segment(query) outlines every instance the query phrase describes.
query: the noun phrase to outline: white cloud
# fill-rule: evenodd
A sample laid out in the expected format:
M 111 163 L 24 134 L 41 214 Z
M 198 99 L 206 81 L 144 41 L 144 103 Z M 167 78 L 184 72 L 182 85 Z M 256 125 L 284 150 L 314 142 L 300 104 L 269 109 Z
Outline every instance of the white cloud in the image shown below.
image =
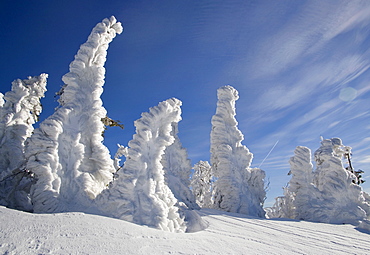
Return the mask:
M 351 1 L 351 5 L 346 1 L 327 2 L 323 1 L 312 1 L 305 5 L 300 9 L 298 9 L 297 15 L 288 17 L 289 21 L 285 26 L 282 21 L 282 25 L 276 30 L 275 34 L 270 35 L 265 39 L 263 44 L 258 47 L 252 74 L 257 75 L 258 77 L 277 74 L 302 62 L 305 56 L 317 54 L 328 49 L 324 47 L 330 40 L 342 33 L 349 30 L 362 25 L 370 11 L 368 4 L 361 4 L 361 2 Z

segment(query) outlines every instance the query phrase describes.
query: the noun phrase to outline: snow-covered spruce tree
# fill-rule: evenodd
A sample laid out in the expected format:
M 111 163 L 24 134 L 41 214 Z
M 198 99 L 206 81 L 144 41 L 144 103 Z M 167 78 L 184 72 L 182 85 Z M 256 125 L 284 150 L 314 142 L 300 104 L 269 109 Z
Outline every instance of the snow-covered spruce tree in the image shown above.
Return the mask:
M 311 150 L 308 148 L 303 146 L 299 146 L 294 150 L 295 155 L 289 159 L 290 169 L 290 173 L 292 177 L 288 185 L 286 197 L 291 196 L 292 198 L 292 210 L 284 217 L 293 219 L 304 220 L 314 220 L 315 216 L 321 212 L 319 212 L 321 205 L 320 198 L 321 196 L 319 190 L 314 186 L 313 181 L 313 166 L 311 160 Z
M 33 129 L 33 124 L 38 121 L 38 117 L 42 109 L 40 102 L 40 98 L 44 97 L 46 90 L 46 84 L 47 74 L 41 74 L 40 76 L 30 77 L 24 80 L 17 79 L 13 81 L 11 91 L 7 92 L 5 96 L 1 95 L 0 112 L 0 205 L 22 210 L 31 211 L 32 209 L 29 196 L 29 190 L 32 178 L 28 178 L 32 174 L 25 169 L 25 159 L 24 152 L 26 139 L 31 136 Z
M 178 213 L 178 209 L 175 205 L 177 201 L 170 189 L 165 182 L 165 175 L 162 163 L 162 158 L 167 147 L 174 143 L 175 138 L 172 132 L 172 123 L 177 123 L 181 118 L 181 101 L 173 98 L 159 103 L 158 106 L 152 107 L 149 112 L 144 112 L 139 120 L 135 121 L 136 133 L 130 142 L 125 162 L 122 169 L 118 173 L 118 177 L 113 183 L 109 189 L 105 190 L 97 197 L 96 202 L 99 209 L 106 215 L 129 221 L 135 223 L 173 232 L 181 232 L 185 231 L 185 223 Z
M 357 225 L 362 220 L 366 219 L 367 215 L 370 211 L 370 206 L 365 200 L 362 188 L 358 185 L 351 182 L 356 178 L 351 172 L 344 169 L 341 159 L 344 153 L 350 151 L 350 147 L 344 147 L 340 138 L 333 138 L 331 139 L 326 139 L 321 142 L 321 146 L 314 154 L 317 167 L 314 176 L 314 182 L 321 194 L 321 206 L 315 212 L 311 220 L 320 222 L 331 223 L 348 223 Z
M 202 208 L 211 208 L 212 206 L 212 176 L 211 167 L 208 161 L 199 161 L 199 162 L 195 164 L 193 168 L 194 172 L 191 179 L 191 185 L 192 191 L 196 199 L 197 204 Z
M 70 65 L 70 72 L 63 76 L 63 81 L 65 85 L 60 93 L 60 107 L 56 109 L 55 113 L 42 122 L 28 141 L 26 149 L 27 168 L 36 174 L 37 182 L 32 188 L 31 193 L 35 212 L 56 212 L 72 210 L 83 210 L 110 182 L 115 171 L 108 149 L 102 144 L 104 127 L 102 120 L 107 115 L 100 98 L 103 90 L 105 71 L 104 64 L 106 60 L 108 45 L 116 35 L 122 32 L 122 25 L 112 16 L 110 19 L 105 19 L 94 27 L 86 43 L 81 46 L 74 60 Z
M 212 118 L 211 145 L 211 166 L 216 179 L 214 186 L 214 208 L 225 211 L 245 214 L 253 216 L 264 217 L 265 213 L 263 209 L 263 204 L 266 193 L 264 187 L 264 182 L 265 172 L 258 168 L 250 168 L 251 163 L 253 156 L 246 146 L 242 145 L 243 135 L 237 127 L 237 122 L 235 118 L 235 101 L 239 98 L 237 90 L 230 86 L 224 86 L 218 89 L 218 99 L 216 113 Z
M 187 150 L 183 147 L 178 136 L 178 123 L 173 121 L 172 126 L 172 136 L 175 138 L 173 143 L 169 146 L 166 149 L 161 162 L 164 168 L 165 178 L 169 187 L 178 201 L 184 203 L 188 209 L 200 209 L 196 202 L 195 198 L 192 192 L 189 187 L 190 185 L 191 166 L 191 162 L 188 158 Z
M 287 187 L 283 187 L 284 192 L 283 196 L 280 196 L 275 198 L 275 202 L 272 207 L 269 207 L 265 208 L 266 214 L 267 217 L 271 219 L 272 218 L 294 218 L 295 211 L 293 207 L 293 200 L 294 198 L 290 192 L 289 192 Z

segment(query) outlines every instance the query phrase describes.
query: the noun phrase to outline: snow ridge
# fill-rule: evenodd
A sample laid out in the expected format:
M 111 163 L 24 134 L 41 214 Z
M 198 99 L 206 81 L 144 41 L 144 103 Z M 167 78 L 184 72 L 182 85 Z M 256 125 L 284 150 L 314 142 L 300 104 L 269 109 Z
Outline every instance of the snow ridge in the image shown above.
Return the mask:
M 264 183 L 265 172 L 257 168 L 250 168 L 253 155 L 246 146 L 240 144 L 244 138 L 242 133 L 237 127 L 235 103 L 238 98 L 238 91 L 231 86 L 223 86 L 217 90 L 218 98 L 216 113 L 212 118 L 211 145 L 211 164 L 213 173 L 217 179 L 214 185 L 214 209 L 224 210 L 224 211 L 240 213 L 254 216 L 263 217 L 265 213 L 262 207 L 265 196 Z
M 112 174 L 115 170 L 108 149 L 102 144 L 104 127 L 101 119 L 106 117 L 106 111 L 103 107 L 100 97 L 103 91 L 105 71 L 104 65 L 109 44 L 117 34 L 122 33 L 122 25 L 112 16 L 110 19 L 105 19 L 94 27 L 86 43 L 81 46 L 74 60 L 70 65 L 70 72 L 62 77 L 65 84 L 60 93 L 59 106 L 55 113 L 42 122 L 28 141 L 26 153 L 27 163 L 27 168 L 36 174 L 38 180 L 31 191 L 35 212 L 57 212 L 69 210 L 78 210 L 84 207 L 104 189 L 112 179 Z

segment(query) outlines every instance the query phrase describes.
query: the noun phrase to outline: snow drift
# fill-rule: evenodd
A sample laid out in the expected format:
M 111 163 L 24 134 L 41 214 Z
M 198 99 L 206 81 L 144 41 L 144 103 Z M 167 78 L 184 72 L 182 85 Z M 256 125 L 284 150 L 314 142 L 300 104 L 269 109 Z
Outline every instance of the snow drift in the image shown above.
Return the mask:
M 340 254 L 344 255 L 353 254 L 360 255 L 370 254 L 369 234 L 350 225 L 339 225 L 307 222 L 292 220 L 268 220 L 208 209 L 196 212 L 210 225 L 204 230 L 194 233 L 172 233 L 141 226 L 124 221 L 100 216 L 81 213 L 31 214 L 0 207 L 0 254 L 7 254 L 105 254 L 109 255 L 120 254 L 213 254 L 259 254 Z

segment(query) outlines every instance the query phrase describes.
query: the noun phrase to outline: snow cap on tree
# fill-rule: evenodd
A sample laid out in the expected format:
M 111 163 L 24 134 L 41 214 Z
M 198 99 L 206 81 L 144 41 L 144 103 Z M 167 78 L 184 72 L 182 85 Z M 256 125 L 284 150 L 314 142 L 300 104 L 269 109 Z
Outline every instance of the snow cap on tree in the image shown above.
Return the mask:
M 172 98 L 158 104 L 158 106 L 152 107 L 149 112 L 142 113 L 142 117 L 135 122 L 136 132 L 130 142 L 123 168 L 118 173 L 118 178 L 113 183 L 109 189 L 104 191 L 96 200 L 98 207 L 102 210 L 104 214 L 139 224 L 153 227 L 172 232 L 183 232 L 185 229 L 185 224 L 178 212 L 176 205 L 177 201 L 170 189 L 165 182 L 165 175 L 162 160 L 164 154 L 167 147 L 171 145 L 175 140 L 172 130 L 172 124 L 181 120 L 181 103 L 178 99 Z
M 13 208 L 30 211 L 32 208 L 29 198 L 28 192 L 30 181 L 27 181 L 28 173 L 24 168 L 25 161 L 24 152 L 26 139 L 31 136 L 34 129 L 32 125 L 38 121 L 38 117 L 42 109 L 40 102 L 40 98 L 44 97 L 46 90 L 46 84 L 47 74 L 41 74 L 40 76 L 30 77 L 24 80 L 18 79 L 12 82 L 12 89 L 4 95 L 1 94 L 0 103 L 0 188 L 0 204 Z
M 64 86 L 60 93 L 59 106 L 55 113 L 42 122 L 29 140 L 26 153 L 28 159 L 27 168 L 34 172 L 38 179 L 37 183 L 33 186 L 32 197 L 35 212 L 54 212 L 72 210 L 80 210 L 89 204 L 109 183 L 112 179 L 112 174 L 115 170 L 108 149 L 102 144 L 104 127 L 102 120 L 107 115 L 100 98 L 103 90 L 105 71 L 104 65 L 106 58 L 108 46 L 116 35 L 122 32 L 122 25 L 112 16 L 110 19 L 105 19 L 94 27 L 86 43 L 81 46 L 74 60 L 70 65 L 70 72 L 63 76 Z
M 263 170 L 257 168 L 251 169 L 250 167 L 253 156 L 246 146 L 242 145 L 243 135 L 237 127 L 235 103 L 238 98 L 238 91 L 231 86 L 223 86 L 217 90 L 218 98 L 216 113 L 212 118 L 211 145 L 211 164 L 213 173 L 217 179 L 214 185 L 214 208 L 231 212 L 235 212 L 260 217 L 264 217 L 263 202 L 265 198 L 264 181 L 265 174 Z

